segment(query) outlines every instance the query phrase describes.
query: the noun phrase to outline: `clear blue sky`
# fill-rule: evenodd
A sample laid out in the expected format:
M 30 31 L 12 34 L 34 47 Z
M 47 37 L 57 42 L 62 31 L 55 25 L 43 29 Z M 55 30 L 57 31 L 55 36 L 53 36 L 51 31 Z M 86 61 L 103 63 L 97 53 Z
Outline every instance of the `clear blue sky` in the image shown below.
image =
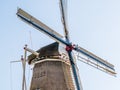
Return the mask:
M 117 73 L 117 77 L 113 77 L 91 67 L 83 63 L 79 62 L 76 63 L 78 63 L 79 71 L 81 77 L 83 88 L 85 90 L 120 90 L 120 0 L 69 0 L 68 3 L 69 5 L 68 9 L 69 29 L 71 41 L 76 44 L 78 44 L 82 47 L 94 53 L 102 58 L 103 58 L 115 65 L 115 68 Z M 39 48 L 52 42 L 54 41 L 50 39 L 50 38 L 21 21 L 16 15 L 17 9 L 19 7 L 30 13 L 32 15 L 40 20 L 52 28 L 63 35 L 63 29 L 62 27 L 59 9 L 59 0 L 5 0 L 1 0 L 0 5 L 0 40 L 1 44 L 0 45 L 0 54 L 1 58 L 0 69 L 0 89 L 3 90 L 21 90 L 22 72 L 22 70 L 21 63 L 12 64 L 11 66 L 12 72 L 10 70 L 10 61 L 17 60 L 19 60 L 21 55 L 24 53 L 23 48 L 26 43 L 29 47 L 34 49 L 35 50 L 39 49 Z M 30 36 L 30 32 L 31 32 L 32 40 L 32 44 L 34 45 L 31 45 Z M 13 89 L 10 88 L 12 87 Z

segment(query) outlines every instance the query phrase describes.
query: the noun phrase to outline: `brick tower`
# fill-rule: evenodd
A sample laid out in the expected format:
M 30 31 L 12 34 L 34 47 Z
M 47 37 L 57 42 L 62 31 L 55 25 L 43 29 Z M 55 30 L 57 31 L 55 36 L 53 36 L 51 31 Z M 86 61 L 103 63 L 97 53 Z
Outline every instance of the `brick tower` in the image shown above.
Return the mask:
M 36 58 L 33 54 L 28 57 L 29 63 L 30 64 L 34 64 L 33 73 L 31 81 L 30 90 L 75 90 L 75 88 L 72 75 L 71 68 L 68 56 L 67 55 L 65 50 L 64 52 L 64 47 L 59 44 L 56 42 L 54 43 L 53 43 L 42 48 L 37 51 L 39 54 L 40 52 L 39 58 Z

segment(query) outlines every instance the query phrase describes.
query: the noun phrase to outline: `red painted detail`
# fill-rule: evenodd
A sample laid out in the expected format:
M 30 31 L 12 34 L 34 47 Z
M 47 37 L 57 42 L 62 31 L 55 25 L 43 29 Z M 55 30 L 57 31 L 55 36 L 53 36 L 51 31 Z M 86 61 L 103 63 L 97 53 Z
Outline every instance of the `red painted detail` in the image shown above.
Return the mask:
M 74 49 L 74 45 L 69 45 L 71 46 L 66 46 L 66 51 L 72 51 Z

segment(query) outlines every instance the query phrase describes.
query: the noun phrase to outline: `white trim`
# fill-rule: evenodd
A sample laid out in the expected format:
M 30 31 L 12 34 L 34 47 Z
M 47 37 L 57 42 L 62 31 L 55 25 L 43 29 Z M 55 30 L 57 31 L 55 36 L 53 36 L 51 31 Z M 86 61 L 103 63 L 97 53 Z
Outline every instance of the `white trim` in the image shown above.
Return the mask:
M 44 62 L 49 61 L 54 61 L 52 62 L 56 61 L 63 62 L 69 65 L 70 65 L 70 64 L 69 60 L 56 59 L 45 59 L 37 61 L 34 62 L 34 60 L 32 60 L 33 62 L 31 62 L 31 64 L 35 64 Z

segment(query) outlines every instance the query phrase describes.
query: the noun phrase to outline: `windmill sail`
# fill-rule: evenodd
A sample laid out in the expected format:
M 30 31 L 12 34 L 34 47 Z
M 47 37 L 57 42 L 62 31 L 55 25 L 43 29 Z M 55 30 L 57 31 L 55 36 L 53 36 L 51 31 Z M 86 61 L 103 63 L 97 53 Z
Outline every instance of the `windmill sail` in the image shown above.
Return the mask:
M 62 37 L 64 37 L 58 33 L 47 26 L 40 21 L 35 18 L 26 12 L 21 9 L 18 9 L 17 16 L 22 20 L 28 24 L 33 26 L 35 28 L 41 32 L 42 32 L 48 35 L 48 36 L 56 41 L 61 43 L 65 45 L 69 45 L 69 43 L 64 41 L 63 39 L 62 41 Z
M 69 40 L 69 37 L 68 26 L 67 13 L 67 0 L 60 0 L 60 7 L 62 18 L 63 19 L 61 19 L 63 24 L 65 36 L 66 39 Z
M 78 56 L 81 61 L 82 58 L 82 61 L 96 67 L 101 70 L 105 71 L 113 75 L 117 74 L 115 72 L 114 65 L 113 65 L 105 60 L 99 57 L 92 53 L 81 47 L 76 46 L 74 49 L 75 50 L 78 52 L 79 52 L 84 55 L 88 57 L 90 59 L 83 58 L 85 57 Z
M 32 16 L 30 15 L 26 12 L 21 9 L 18 9 L 17 15 L 23 20 L 29 24 L 30 24 L 37 29 L 39 28 L 43 28 L 43 29 L 47 31 L 45 32 L 48 32 L 60 38 L 63 38 L 63 36 L 58 33 L 43 23 Z M 44 32 L 43 30 L 42 32 Z

